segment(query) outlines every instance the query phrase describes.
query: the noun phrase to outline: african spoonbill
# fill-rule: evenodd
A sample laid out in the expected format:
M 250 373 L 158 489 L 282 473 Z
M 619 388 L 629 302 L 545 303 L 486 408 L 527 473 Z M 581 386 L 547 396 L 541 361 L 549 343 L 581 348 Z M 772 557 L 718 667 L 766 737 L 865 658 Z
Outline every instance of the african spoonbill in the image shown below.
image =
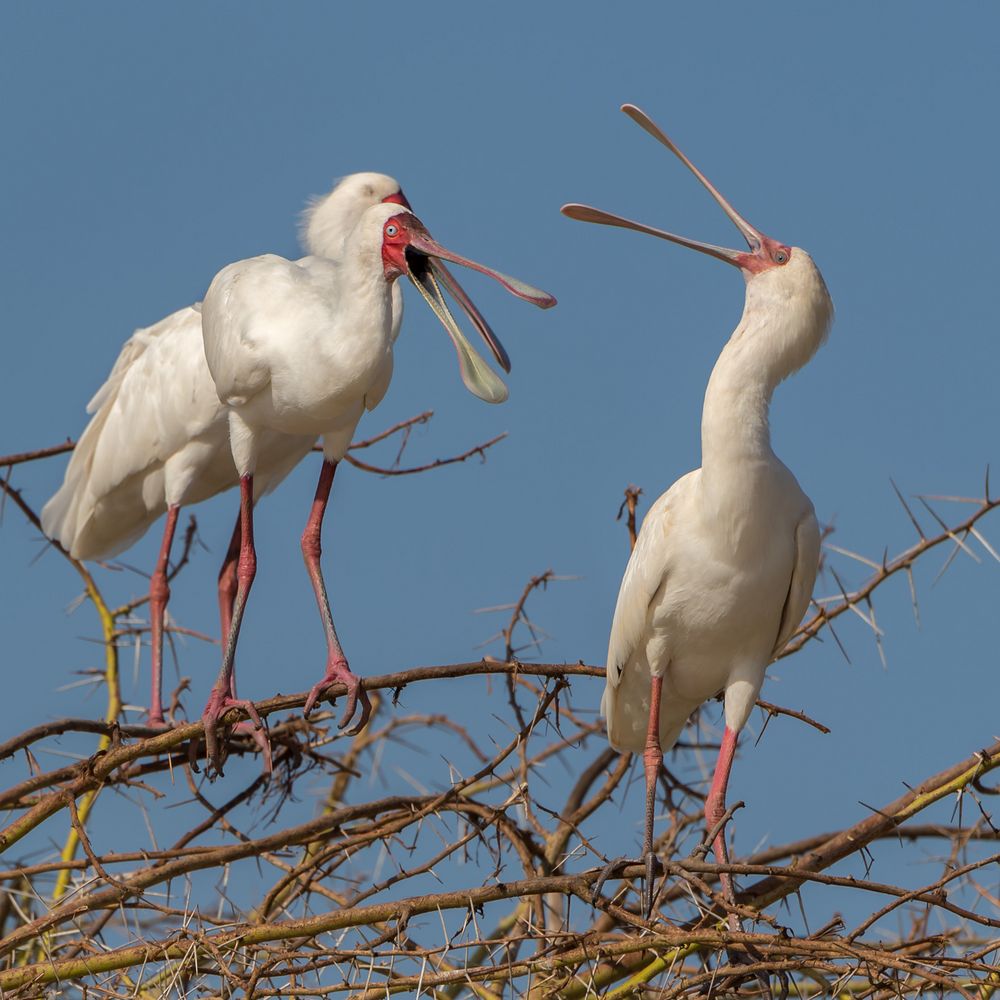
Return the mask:
M 75 558 L 102 560 L 115 556 L 135 543 L 162 514 L 167 514 L 158 561 L 150 581 L 152 691 L 148 718 L 151 725 L 164 725 L 161 687 L 164 612 L 169 598 L 168 563 L 180 508 L 197 503 L 239 484 L 229 445 L 227 409 L 218 397 L 205 357 L 200 303 L 180 309 L 150 327 L 137 330 L 124 345 L 108 378 L 86 408 L 93 416 L 74 450 L 61 487 L 42 509 L 42 528 Z M 344 241 L 367 207 L 383 202 L 409 207 L 397 180 L 381 173 L 363 172 L 345 176 L 329 193 L 314 200 L 304 215 L 301 240 L 312 255 L 338 260 Z M 315 435 L 262 434 L 255 483 L 255 500 L 274 489 L 315 445 Z M 239 519 L 219 576 L 219 603 L 223 638 L 228 634 L 236 588 L 235 567 L 240 527 Z M 399 335 L 403 306 L 399 287 L 393 287 L 392 337 Z M 475 313 L 473 322 L 485 322 Z
M 644 754 L 646 789 L 643 859 L 647 868 L 645 913 L 651 913 L 656 858 L 652 850 L 655 791 L 664 751 L 674 744 L 694 709 L 723 691 L 726 727 L 705 811 L 706 826 L 711 832 L 725 815 L 725 796 L 739 733 L 750 715 L 770 662 L 779 654 L 799 624 L 809 604 L 818 565 L 820 535 L 812 503 L 771 448 L 768 407 L 777 384 L 804 366 L 824 342 L 833 320 L 833 306 L 822 276 L 807 252 L 769 238 L 745 220 L 669 138 L 638 108 L 627 104 L 621 109 L 675 154 L 698 179 L 744 236 L 750 250 L 740 252 L 688 239 L 582 205 L 566 205 L 562 211 L 573 219 L 637 230 L 704 253 L 739 268 L 747 283 L 743 315 L 719 357 L 707 385 L 702 416 L 702 466 L 680 479 L 656 501 L 645 518 L 621 585 L 609 639 L 606 686 L 601 706 L 613 748 Z M 728 864 L 724 833 L 718 829 L 713 845 L 719 864 Z M 720 877 L 727 900 L 734 901 L 731 877 Z M 600 884 L 624 862 L 613 862 L 605 871 Z M 730 914 L 730 927 L 738 928 L 737 918 Z
M 346 240 L 340 261 L 311 257 L 293 262 L 270 254 L 231 264 L 218 273 L 206 294 L 201 315 L 205 352 L 218 395 L 229 406 L 229 438 L 241 486 L 241 545 L 237 566 L 237 594 L 219 675 L 203 714 L 208 760 L 217 775 L 222 764 L 216 729 L 229 707 L 242 706 L 260 727 L 252 706 L 233 697 L 231 690 L 235 651 L 246 602 L 256 571 L 252 499 L 260 445 L 268 433 L 322 437 L 324 460 L 314 501 L 302 538 L 302 550 L 326 634 L 328 656 L 324 677 L 311 688 L 304 710 L 307 715 L 329 683 L 344 683 L 349 697 L 339 727 L 344 730 L 361 708 L 353 734 L 366 724 L 371 706 L 357 675 L 350 670 L 335 629 L 320 563 L 321 527 L 337 465 L 346 452 L 361 416 L 382 401 L 392 375 L 392 296 L 396 280 L 406 274 L 441 321 L 458 351 L 461 375 L 469 391 L 489 402 L 502 402 L 508 395 L 504 384 L 474 350 L 454 320 L 441 293 L 439 281 L 455 293 L 456 284 L 440 262 L 444 260 L 470 267 L 494 278 L 510 292 L 544 309 L 556 303 L 544 292 L 456 254 L 436 243 L 416 216 L 394 204 L 369 207 Z M 484 323 L 475 324 L 504 368 L 505 353 Z

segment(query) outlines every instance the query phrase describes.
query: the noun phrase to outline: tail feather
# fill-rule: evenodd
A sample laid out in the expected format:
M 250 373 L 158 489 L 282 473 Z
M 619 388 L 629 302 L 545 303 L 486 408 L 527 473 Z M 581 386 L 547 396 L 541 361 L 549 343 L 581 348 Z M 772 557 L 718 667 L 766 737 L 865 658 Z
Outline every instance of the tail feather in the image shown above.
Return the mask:
M 72 528 L 72 555 L 78 559 L 108 559 L 124 551 L 141 538 L 149 528 L 166 510 L 164 495 L 162 466 L 133 476 L 110 494 L 97 499 L 87 490 L 76 508 L 76 519 Z
M 75 558 L 80 558 L 75 551 L 78 525 L 89 516 L 93 508 L 94 499 L 86 487 L 100 435 L 111 407 L 106 405 L 91 421 L 80 438 L 73 452 L 65 474 L 63 484 L 44 506 L 41 515 L 42 528 L 47 536 L 57 541 Z
M 152 326 L 136 330 L 121 349 L 109 375 L 86 408 L 92 416 L 71 457 L 62 486 L 43 508 L 41 525 L 48 536 L 58 541 L 75 559 L 106 558 L 116 554 L 135 542 L 165 510 L 163 467 L 164 456 L 159 455 L 161 427 L 156 420 L 138 420 L 137 414 L 156 407 L 160 371 L 171 358 L 169 346 L 185 357 L 201 342 L 200 311 L 198 306 L 180 309 Z M 196 436 L 202 429 L 195 418 L 211 423 L 215 407 L 209 406 L 207 419 L 199 407 L 191 406 L 182 430 Z

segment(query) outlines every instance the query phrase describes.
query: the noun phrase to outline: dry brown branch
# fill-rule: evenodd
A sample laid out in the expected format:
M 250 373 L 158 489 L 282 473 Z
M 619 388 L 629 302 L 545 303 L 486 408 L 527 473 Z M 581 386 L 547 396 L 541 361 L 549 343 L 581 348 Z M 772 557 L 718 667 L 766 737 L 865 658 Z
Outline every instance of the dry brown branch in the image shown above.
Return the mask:
M 841 599 L 821 605 L 815 615 L 803 623 L 778 657 L 783 658 L 794 654 L 826 627 L 832 627 L 832 621 L 848 611 L 857 610 L 858 606 L 869 603 L 874 592 L 885 582 L 901 572 L 910 573 L 914 564 L 927 553 L 950 541 L 955 545 L 949 559 L 963 547 L 967 549 L 966 539 L 975 532 L 977 523 L 1000 504 L 1000 499 L 990 499 L 987 489 L 985 498 L 969 502 L 977 503 L 977 509 L 969 516 L 953 526 L 945 525 L 940 533 L 931 537 L 925 537 L 922 532 L 918 542 L 891 559 L 883 558 L 880 563 L 873 560 L 862 560 L 875 568 L 874 574 L 861 586 L 850 592 L 841 586 Z
M 125 862 L 125 858 L 99 857 L 85 841 L 88 863 L 103 886 L 76 895 L 64 905 L 18 928 L 0 944 L 0 953 L 8 953 L 61 924 L 141 896 L 152 887 L 193 872 L 230 865 L 242 858 L 262 858 L 296 844 L 324 841 L 329 860 L 419 826 L 425 817 L 440 816 L 443 809 L 479 819 L 472 829 L 428 861 L 412 867 L 362 893 L 359 899 L 416 877 L 481 836 L 484 828 L 494 827 L 508 839 L 518 836 L 516 826 L 506 823 L 506 812 L 524 793 L 509 795 L 501 807 L 483 807 L 465 797 L 537 728 L 556 696 L 553 689 L 543 698 L 526 728 L 474 773 L 441 795 L 404 798 L 395 797 L 332 811 L 315 820 L 265 836 L 161 857 L 128 876 L 108 876 L 107 864 Z M 826 876 L 821 869 L 850 853 L 862 850 L 867 842 L 1000 765 L 1000 743 L 949 769 L 864 821 L 829 838 L 828 842 L 784 870 L 765 865 L 735 864 L 729 867 L 735 874 L 764 876 L 764 880 L 740 895 L 740 902 L 757 908 L 792 892 L 803 880 L 895 896 L 899 902 L 912 901 L 932 905 L 983 926 L 1000 927 L 1000 921 L 954 905 L 939 891 L 943 884 L 996 862 L 996 856 L 969 865 L 929 888 L 913 891 L 850 877 Z M 423 894 L 369 907 L 355 906 L 306 921 L 266 923 L 236 937 L 229 931 L 212 932 L 201 941 L 209 954 L 238 940 L 243 945 L 306 936 L 328 930 L 410 919 L 418 914 L 481 905 L 496 901 L 568 893 L 585 900 L 596 870 L 573 875 L 532 875 L 513 882 L 501 881 L 461 892 Z M 534 873 L 543 857 L 551 867 L 575 827 L 602 803 L 626 770 L 622 762 L 598 795 L 585 804 L 586 793 L 611 762 L 609 751 L 603 751 L 579 777 L 547 848 L 536 863 L 530 842 L 525 842 L 528 871 Z M 117 949 L 100 959 L 99 969 L 124 968 L 151 957 L 151 951 Z M 420 677 L 392 675 L 372 680 L 373 685 L 388 689 L 402 680 L 417 684 L 463 672 L 434 668 Z M 690 858 L 671 865 L 675 872 L 716 877 L 720 867 Z M 0 987 L 6 988 L 30 981 L 22 969 L 0 974 Z M 485 664 L 474 666 L 497 673 L 534 665 Z M 166 940 L 155 943 L 161 957 L 178 954 Z M 754 934 L 753 943 L 761 941 L 775 954 L 773 937 Z M 52 967 L 65 973 L 77 967 L 70 962 Z M 579 676 L 580 668 L 568 667 L 562 672 Z M 232 806 L 213 813 L 213 822 Z M 536 673 L 554 673 L 551 664 Z M 365 820 L 371 829 L 354 825 Z M 694 930 L 694 941 L 705 943 Z M 141 741 L 148 745 L 160 736 Z
M 33 461 L 65 453 L 74 449 L 76 442 L 68 438 L 64 443 L 35 450 L 0 456 L 0 468 L 9 468 L 15 465 Z
M 364 471 L 384 476 L 395 476 L 410 475 L 428 471 L 452 464 L 463 462 L 476 455 L 485 460 L 485 451 L 507 437 L 508 433 L 504 432 L 481 444 L 473 447 L 458 455 L 443 459 L 436 459 L 431 462 L 416 466 L 405 468 L 375 466 L 364 462 L 349 453 L 344 457 L 347 462 Z
M 345 460 L 361 470 L 383 476 L 411 475 L 466 461 L 476 455 L 485 460 L 485 451 L 507 437 L 506 431 L 457 455 L 406 468 L 400 468 L 399 464 L 414 427 L 428 423 L 433 416 L 433 411 L 428 410 L 398 423 L 366 439 L 352 443 Z M 401 442 L 393 465 L 386 467 L 370 464 L 356 458 L 353 452 L 371 447 L 397 434 L 401 436 Z M 0 468 L 8 468 L 14 465 L 60 455 L 73 450 L 77 444 L 74 440 L 68 438 L 64 443 L 31 451 L 0 456 Z M 321 451 L 318 444 L 313 450 Z
M 618 510 L 616 520 L 620 520 L 627 509 L 626 525 L 630 544 L 630 550 L 634 549 L 637 539 L 637 510 L 639 499 L 642 494 L 642 489 L 630 484 L 624 491 L 624 499 Z
M 527 625 L 525 605 L 553 576 L 535 576 L 505 610 L 505 659 L 411 667 L 364 678 L 375 709 L 367 730 L 352 739 L 337 733 L 327 711 L 303 720 L 304 691 L 255 702 L 272 727 L 275 769 L 270 781 L 254 769 L 211 786 L 189 763 L 204 734 L 199 721 L 163 732 L 106 719 L 70 718 L 30 725 L 1 744 L 4 870 L 0 870 L 0 987 L 5 997 L 70 996 L 140 997 L 374 997 L 420 995 L 444 998 L 726 997 L 762 995 L 757 971 L 769 976 L 776 997 L 786 976 L 790 996 L 897 1000 L 931 993 L 996 1000 L 1000 946 L 999 831 L 990 814 L 1000 768 L 1000 742 L 978 751 L 852 823 L 759 850 L 724 867 L 706 861 L 702 777 L 690 750 L 713 745 L 712 731 L 693 731 L 676 750 L 663 780 L 657 846 L 667 871 L 650 922 L 637 906 L 641 867 L 628 868 L 593 909 L 589 899 L 612 831 L 626 823 L 624 793 L 636 777 L 632 758 L 608 749 L 596 711 L 604 669 L 582 663 L 519 663 L 515 629 Z M 890 560 L 874 561 L 874 578 L 829 603 L 799 634 L 799 645 L 852 607 L 873 625 L 872 594 L 890 577 L 911 568 L 942 543 L 988 546 L 976 523 L 995 503 L 987 499 L 969 516 Z M 753 922 L 747 933 L 729 932 L 718 878 L 725 869 L 742 880 L 735 911 Z M 900 885 L 867 869 L 869 845 L 904 859 Z M 766 719 L 792 719 L 826 732 L 810 714 L 760 701 Z M 252 739 L 233 733 L 226 742 L 233 757 L 256 755 Z M 467 706 L 460 719 L 436 707 L 447 689 Z M 482 695 L 500 676 L 510 682 L 509 699 Z M 34 516 L 9 484 L 1 484 L 28 517 Z M 59 848 L 72 832 L 81 855 Z M 407 430 L 400 424 L 369 443 Z M 100 808 L 85 814 L 100 792 Z

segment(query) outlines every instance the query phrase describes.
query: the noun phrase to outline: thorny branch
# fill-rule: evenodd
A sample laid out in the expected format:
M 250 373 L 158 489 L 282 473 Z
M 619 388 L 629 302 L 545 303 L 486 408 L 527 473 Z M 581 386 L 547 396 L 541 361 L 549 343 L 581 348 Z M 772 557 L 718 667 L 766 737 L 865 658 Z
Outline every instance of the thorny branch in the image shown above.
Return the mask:
M 507 437 L 506 431 L 457 455 L 406 468 L 400 468 L 399 464 L 414 428 L 428 423 L 433 417 L 433 411 L 428 410 L 400 422 L 368 438 L 352 443 L 345 460 L 361 470 L 384 476 L 410 475 L 465 461 L 476 455 L 485 460 L 485 451 Z M 401 441 L 395 459 L 389 467 L 376 466 L 358 459 L 353 453 L 373 446 L 395 435 L 400 435 Z M 36 450 L 0 456 L 0 469 L 9 469 L 15 465 L 59 455 L 74 450 L 76 442 L 68 438 L 64 443 Z M 318 444 L 313 450 L 322 450 Z
M 788 977 L 789 995 L 887 1000 L 932 993 L 993 1000 L 1000 985 L 999 831 L 989 810 L 1000 764 L 1000 742 L 979 750 L 840 828 L 765 847 L 725 867 L 739 879 L 738 911 L 758 919 L 747 933 L 732 933 L 719 917 L 726 905 L 717 889 L 721 867 L 705 860 L 701 777 L 685 748 L 674 751 L 660 806 L 658 849 L 669 872 L 650 922 L 643 920 L 636 891 L 643 871 L 627 870 L 592 910 L 589 898 L 607 847 L 620 845 L 624 796 L 634 776 L 632 761 L 608 748 L 595 712 L 604 671 L 596 665 L 518 662 L 514 630 L 525 625 L 524 602 L 553 576 L 535 576 L 511 606 L 503 660 L 420 666 L 365 677 L 376 710 L 366 731 L 351 739 L 337 733 L 329 713 L 302 720 L 303 692 L 257 701 L 275 737 L 275 773 L 269 782 L 255 769 L 251 739 L 231 733 L 229 753 L 247 758 L 247 776 L 212 785 L 191 768 L 188 747 L 204 735 L 198 721 L 162 733 L 118 718 L 50 720 L 30 727 L 1 744 L 4 870 L 0 870 L 0 988 L 6 998 L 46 995 L 164 997 L 222 996 L 380 998 L 395 995 L 555 998 L 761 995 L 757 974 Z M 925 536 L 896 558 L 873 561 L 871 579 L 821 606 L 784 652 L 789 656 L 852 607 L 874 622 L 869 603 L 877 589 L 943 544 L 990 549 L 977 522 L 997 504 L 987 495 L 968 517 Z M 923 865 L 905 864 L 909 884 L 893 885 L 868 871 L 874 843 L 882 854 L 920 845 Z M 758 702 L 768 720 L 826 728 L 803 711 Z M 426 709 L 447 687 L 468 707 L 460 719 Z M 509 703 L 485 697 L 485 686 L 499 676 L 511 681 Z M 846 928 L 835 914 L 860 905 L 867 917 Z M 83 856 L 52 847 L 73 830 Z M 77 758 L 42 767 L 46 752 L 62 749 Z M 100 806 L 88 822 L 81 805 L 100 791 Z M 33 520 L 21 495 L 3 481 L 0 487 Z M 87 743 L 96 734 L 105 742 L 96 754 Z M 133 822 L 106 821 L 113 811 Z
M 630 551 L 634 549 L 637 539 L 637 511 L 639 500 L 642 494 L 642 489 L 630 484 L 624 491 L 624 499 L 618 510 L 616 520 L 620 520 L 627 510 L 626 525 L 629 537 Z
M 841 586 L 839 596 L 814 602 L 818 610 L 798 630 L 780 654 L 781 658 L 794 654 L 825 628 L 832 628 L 832 621 L 848 611 L 857 611 L 861 605 L 870 607 L 872 594 L 889 579 L 901 573 L 907 574 L 916 615 L 917 611 L 916 593 L 912 572 L 915 563 L 927 553 L 951 542 L 953 547 L 939 574 L 945 570 L 960 550 L 977 558 L 967 543 L 970 536 L 976 539 L 993 558 L 1000 562 L 1000 558 L 977 528 L 977 524 L 1000 504 L 1000 498 L 990 498 L 988 475 L 982 499 L 948 497 L 939 498 L 976 505 L 972 514 L 950 528 L 924 500 L 924 505 L 943 529 L 935 535 L 927 536 L 897 488 L 896 493 L 919 536 L 919 541 L 890 560 L 885 556 L 879 561 L 871 560 L 827 543 L 827 547 L 872 568 L 874 572 L 861 586 L 849 592 Z M 873 619 L 859 612 L 878 638 L 879 633 Z
M 385 476 L 395 476 L 410 475 L 435 469 L 452 464 L 461 463 L 474 456 L 478 456 L 485 460 L 485 451 L 507 437 L 508 433 L 504 432 L 481 444 L 469 449 L 458 455 L 443 459 L 437 459 L 421 465 L 405 468 L 400 468 L 395 465 L 391 467 L 380 467 L 366 463 L 349 453 L 345 456 L 345 460 L 356 467 L 364 471 Z
M 220 974 L 242 984 L 279 943 L 293 942 L 259 982 L 276 984 L 303 968 L 336 993 L 360 989 L 373 973 L 391 993 L 414 989 L 419 972 L 405 973 L 408 961 L 433 970 L 425 984 L 484 982 L 521 991 L 534 976 L 539 996 L 567 996 L 581 975 L 610 982 L 637 974 L 630 961 L 648 966 L 670 952 L 695 984 L 700 963 L 717 954 L 725 970 L 725 947 L 749 943 L 775 968 L 814 974 L 817 962 L 831 975 L 903 976 L 904 990 L 930 984 L 960 990 L 967 977 L 984 978 L 985 962 L 961 966 L 943 959 L 940 935 L 910 954 L 853 935 L 814 938 L 770 932 L 736 935 L 711 927 L 688 926 L 666 910 L 649 926 L 630 908 L 601 904 L 614 919 L 605 931 L 590 925 L 586 905 L 601 857 L 588 846 L 564 853 L 573 838 L 587 845 L 579 826 L 601 809 L 615 809 L 611 796 L 628 767 L 624 757 L 610 775 L 616 755 L 604 748 L 583 771 L 560 808 L 547 812 L 555 824 L 544 848 L 516 816 L 521 800 L 534 793 L 540 807 L 548 793 L 502 784 L 499 804 L 488 804 L 504 759 L 526 743 L 555 741 L 561 754 L 575 749 L 554 731 L 540 739 L 558 690 L 559 681 L 541 696 L 526 726 L 474 770 L 437 793 L 383 798 L 332 808 L 313 820 L 230 843 L 204 838 L 229 810 L 216 810 L 195 843 L 163 851 L 100 854 L 90 842 L 72 868 L 83 880 L 66 903 L 7 928 L 0 951 L 15 961 L 0 973 L 0 988 L 7 990 L 128 969 L 157 970 L 197 962 L 195 981 L 204 984 Z M 733 873 L 758 879 L 739 896 L 743 908 L 769 905 L 809 882 L 890 897 L 894 905 L 909 902 L 955 915 L 968 930 L 955 942 L 968 940 L 972 927 L 997 934 L 1000 917 L 954 902 L 942 889 L 997 864 L 997 853 L 958 866 L 927 886 L 909 890 L 855 876 L 828 876 L 823 869 L 906 824 L 913 817 L 1000 767 L 999 743 L 944 771 L 855 825 L 830 835 L 784 869 L 752 858 L 728 866 Z M 321 897 L 367 854 L 396 845 L 410 854 L 427 852 L 420 844 L 451 816 L 467 829 L 448 848 L 376 885 L 376 894 L 414 882 L 418 892 L 358 905 L 373 892 L 350 877 L 334 903 L 310 915 L 287 912 L 277 921 L 215 920 L 204 913 L 151 904 L 150 892 L 208 871 L 222 872 L 240 863 L 264 862 L 279 875 L 286 870 L 281 855 L 295 845 L 321 847 L 298 874 L 305 900 Z M 371 679 L 371 688 L 434 683 L 473 672 L 505 673 L 515 669 L 594 684 L 592 670 L 544 665 L 484 663 L 464 669 L 428 668 Z M 419 888 L 420 876 L 474 843 L 494 858 L 493 873 L 482 885 L 429 893 Z M 78 957 L 59 958 L 91 917 L 120 913 L 104 927 L 109 943 L 130 924 L 129 912 L 162 932 L 140 944 L 122 944 Z M 573 899 L 583 925 L 565 921 L 540 933 L 525 900 Z M 691 858 L 670 863 L 674 877 L 693 887 L 716 881 L 720 866 Z M 913 834 L 970 843 L 975 836 L 1000 837 L 986 820 L 970 828 L 914 827 Z M 514 903 L 515 922 L 483 936 L 476 909 L 505 901 Z M 34 883 L 59 867 L 53 862 L 0 872 L 0 879 L 22 898 L 24 880 Z M 122 757 L 115 768 L 93 759 L 78 765 L 81 775 L 99 770 L 106 785 L 127 784 L 130 771 Z M 50 935 L 52 958 L 25 964 L 15 958 L 43 933 Z M 130 751 L 131 762 L 158 757 L 154 736 L 111 752 Z M 440 944 L 425 940 L 438 919 L 467 914 Z M 325 935 L 356 930 L 363 935 L 348 947 L 329 942 Z M 558 860 L 560 868 L 576 856 L 575 873 L 544 873 Z M 530 753 L 529 780 L 535 782 L 540 751 Z M 521 879 L 500 874 L 511 862 L 522 868 Z M 453 938 L 471 923 L 476 932 L 456 944 Z M 310 752 L 309 736 L 301 735 L 300 760 Z M 472 966 L 461 961 L 476 948 L 483 950 Z M 72 809 L 72 791 L 60 791 L 64 803 Z M 320 954 L 328 955 L 330 966 L 315 967 Z M 386 978 L 385 962 L 402 970 Z M 267 797 L 258 781 L 259 809 Z M 535 953 L 518 954 L 534 942 Z

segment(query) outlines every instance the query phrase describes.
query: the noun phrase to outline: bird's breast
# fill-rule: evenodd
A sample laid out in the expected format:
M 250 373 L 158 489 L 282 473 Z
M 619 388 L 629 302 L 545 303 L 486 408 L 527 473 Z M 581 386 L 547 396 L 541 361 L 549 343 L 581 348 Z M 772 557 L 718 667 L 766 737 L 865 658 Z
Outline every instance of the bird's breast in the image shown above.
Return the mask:
M 360 267 L 343 267 L 313 257 L 294 262 L 267 255 L 222 270 L 211 285 L 203 306 L 205 354 L 220 398 L 237 409 L 250 425 L 295 435 L 324 434 L 332 427 L 343 428 L 362 412 L 365 395 L 391 365 L 392 325 L 391 289 L 382 276 Z
M 709 697 L 723 687 L 737 665 L 758 664 L 764 670 L 776 639 L 795 562 L 795 520 L 774 508 L 768 513 L 762 508 L 760 517 L 746 517 L 738 524 L 696 517 L 685 522 L 680 518 L 672 527 L 666 582 L 651 610 L 646 646 L 647 660 L 655 672 L 668 668 L 675 694 L 694 703 Z
M 298 352 L 272 371 L 270 402 L 277 428 L 287 433 L 323 433 L 331 427 L 340 424 L 345 413 L 363 405 L 365 397 L 372 387 L 377 384 L 384 369 L 392 364 L 392 345 L 389 336 L 358 337 L 349 335 L 336 337 L 331 330 L 329 335 L 314 338 L 310 352 Z
M 249 419 L 289 434 L 321 434 L 358 418 L 363 410 L 365 396 L 392 365 L 392 336 L 391 301 L 388 287 L 351 294 L 345 288 L 336 296 L 301 294 L 282 312 L 282 326 L 268 348 L 269 387 L 246 408 Z

